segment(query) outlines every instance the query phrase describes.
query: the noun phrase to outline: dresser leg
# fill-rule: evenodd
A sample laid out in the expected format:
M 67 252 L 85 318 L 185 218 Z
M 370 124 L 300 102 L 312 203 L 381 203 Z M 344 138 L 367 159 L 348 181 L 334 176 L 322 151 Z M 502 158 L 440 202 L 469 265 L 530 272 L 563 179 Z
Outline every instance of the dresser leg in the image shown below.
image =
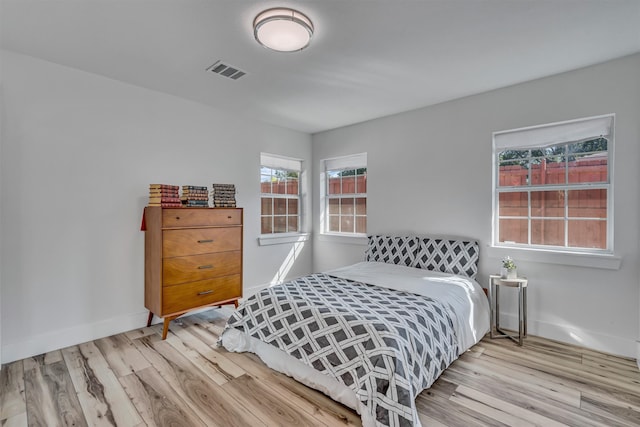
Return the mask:
M 234 303 L 235 308 L 237 309 L 239 305 L 239 304 L 238 300 L 235 300 Z
M 163 329 L 162 336 L 162 340 L 165 340 L 167 335 L 168 331 L 169 324 L 171 320 L 168 318 L 164 318 Z
M 148 317 L 147 325 L 146 325 L 147 327 L 151 326 L 151 325 L 153 318 L 154 315 L 153 312 L 150 311 Z

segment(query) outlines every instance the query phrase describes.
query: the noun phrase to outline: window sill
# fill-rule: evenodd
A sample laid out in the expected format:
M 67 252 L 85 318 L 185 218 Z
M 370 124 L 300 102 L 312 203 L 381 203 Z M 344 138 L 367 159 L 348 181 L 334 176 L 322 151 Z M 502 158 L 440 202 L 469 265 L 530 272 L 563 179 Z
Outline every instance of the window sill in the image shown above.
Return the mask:
M 501 259 L 506 256 L 511 256 L 518 260 L 543 263 L 595 268 L 603 269 L 618 270 L 622 261 L 622 257 L 611 254 L 594 254 L 571 252 L 566 252 L 538 249 L 529 249 L 506 246 L 497 246 L 487 245 L 487 256 L 490 258 Z
M 368 243 L 368 239 L 367 235 L 350 234 L 350 235 L 345 234 L 323 233 L 318 235 L 318 240 L 320 241 L 336 243 L 366 246 Z
M 264 246 L 282 244 L 294 243 L 307 241 L 310 239 L 311 233 L 298 233 L 294 234 L 290 234 L 280 235 L 276 234 L 272 235 L 261 235 L 258 239 L 259 246 Z

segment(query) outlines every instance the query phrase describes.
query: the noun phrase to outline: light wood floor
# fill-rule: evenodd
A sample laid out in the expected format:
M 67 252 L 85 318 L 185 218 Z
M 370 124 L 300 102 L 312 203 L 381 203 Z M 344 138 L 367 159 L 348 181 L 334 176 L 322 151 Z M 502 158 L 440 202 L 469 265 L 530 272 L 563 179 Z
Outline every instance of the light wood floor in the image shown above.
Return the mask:
M 221 309 L 184 317 L 180 323 L 172 322 L 167 340 L 159 340 L 160 325 L 141 329 L 7 364 L 0 370 L 0 426 L 116 425 L 121 426 L 319 426 L 360 425 L 359 416 L 321 394 L 267 368 L 254 355 L 230 353 L 214 345 L 230 311 Z M 634 361 L 529 336 L 522 348 L 507 340 L 484 339 L 450 366 L 432 388 L 423 392 L 416 401 L 423 426 L 627 426 L 640 426 L 640 373 Z

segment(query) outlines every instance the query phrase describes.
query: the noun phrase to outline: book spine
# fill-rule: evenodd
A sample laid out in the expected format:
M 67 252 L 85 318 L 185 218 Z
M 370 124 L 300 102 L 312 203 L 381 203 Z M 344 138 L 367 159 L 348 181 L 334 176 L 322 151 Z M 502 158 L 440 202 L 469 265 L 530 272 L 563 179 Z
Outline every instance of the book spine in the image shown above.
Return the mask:
M 179 186 L 175 185 L 159 184 L 150 184 L 150 189 L 163 189 L 170 190 L 179 191 Z
M 149 203 L 148 206 L 157 206 L 169 208 L 178 208 L 182 207 L 182 203 L 166 202 L 161 202 L 159 203 Z
M 149 202 L 152 203 L 180 203 L 181 201 L 179 197 L 149 197 Z

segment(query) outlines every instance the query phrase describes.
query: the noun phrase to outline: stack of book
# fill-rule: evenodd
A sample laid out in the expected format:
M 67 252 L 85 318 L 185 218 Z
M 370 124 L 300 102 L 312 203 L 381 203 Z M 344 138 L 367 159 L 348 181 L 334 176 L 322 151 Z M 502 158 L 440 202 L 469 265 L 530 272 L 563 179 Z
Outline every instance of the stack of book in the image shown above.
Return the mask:
M 213 184 L 212 192 L 212 196 L 214 204 L 214 207 L 236 207 L 235 193 L 236 193 L 234 184 Z
M 149 206 L 174 207 L 182 207 L 182 205 L 179 193 L 179 186 L 175 185 L 159 184 L 150 184 L 149 195 Z
M 182 195 L 181 200 L 184 207 L 203 207 L 205 208 L 209 206 L 208 188 L 206 186 L 202 186 L 182 185 Z

